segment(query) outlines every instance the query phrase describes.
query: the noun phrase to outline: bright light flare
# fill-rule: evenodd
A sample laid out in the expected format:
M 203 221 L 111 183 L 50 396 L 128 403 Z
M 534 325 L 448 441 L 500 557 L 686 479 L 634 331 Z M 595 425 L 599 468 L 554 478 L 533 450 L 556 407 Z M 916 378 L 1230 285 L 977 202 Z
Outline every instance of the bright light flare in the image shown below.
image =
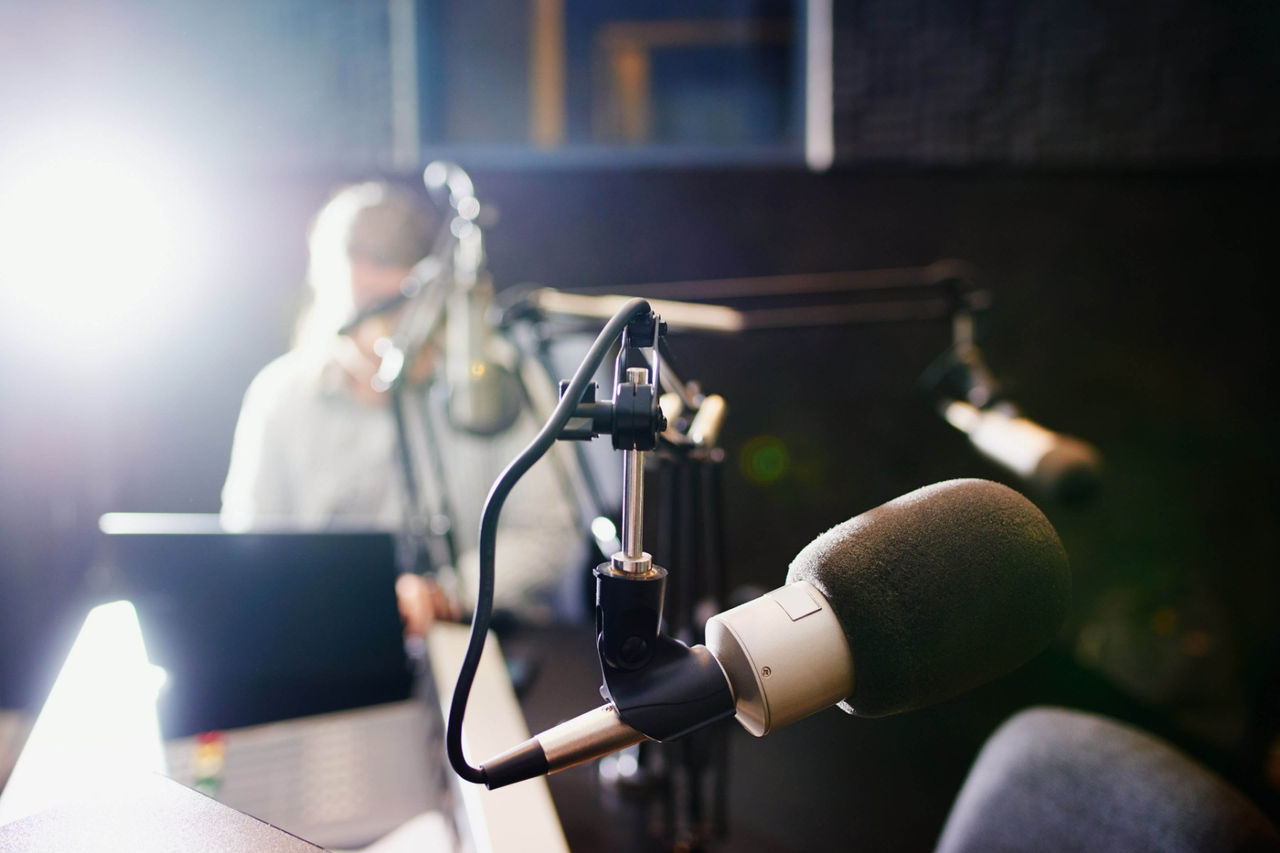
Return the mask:
M 608 518 L 603 516 L 598 516 L 592 520 L 590 525 L 593 535 L 597 538 L 603 540 L 613 539 L 617 537 L 617 529 L 613 522 Z
M 156 700 L 166 673 L 148 662 L 136 611 L 130 602 L 118 601 L 98 606 L 90 611 L 26 743 L 0 800 L 0 825 L 76 799 L 91 799 L 105 782 L 118 787 L 134 774 L 166 771 Z
M 201 262 L 208 229 L 189 176 L 162 147 L 95 127 L 64 127 L 31 133 L 10 147 L 0 165 L 0 304 L 7 329 L 15 328 L 59 350 L 83 353 L 132 345 L 150 323 L 164 320 L 179 301 L 193 266 Z

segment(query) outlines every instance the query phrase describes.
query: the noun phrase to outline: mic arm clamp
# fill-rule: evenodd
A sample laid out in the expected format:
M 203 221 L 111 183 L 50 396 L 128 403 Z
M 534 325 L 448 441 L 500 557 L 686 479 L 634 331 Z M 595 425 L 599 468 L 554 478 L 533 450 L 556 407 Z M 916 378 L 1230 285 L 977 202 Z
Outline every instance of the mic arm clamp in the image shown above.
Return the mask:
M 651 740 L 662 741 L 679 737 L 692 731 L 735 714 L 735 701 L 727 679 L 719 663 L 705 646 L 690 647 L 663 634 L 656 635 L 652 656 L 644 667 L 632 670 L 610 667 L 604 657 L 604 634 L 600 645 L 603 679 L 602 696 L 613 705 L 622 721 Z
M 614 449 L 626 451 L 649 451 L 657 446 L 658 437 L 668 426 L 658 402 L 661 362 L 658 354 L 659 342 L 666 335 L 667 325 L 651 312 L 630 322 L 622 335 L 618 356 L 615 364 L 614 395 L 611 401 L 596 401 L 597 383 L 589 383 L 571 418 L 557 437 L 563 440 L 590 440 L 603 433 L 611 436 Z M 559 388 L 561 397 L 566 391 L 569 383 L 561 382 Z M 652 350 L 651 360 L 645 357 L 643 349 Z

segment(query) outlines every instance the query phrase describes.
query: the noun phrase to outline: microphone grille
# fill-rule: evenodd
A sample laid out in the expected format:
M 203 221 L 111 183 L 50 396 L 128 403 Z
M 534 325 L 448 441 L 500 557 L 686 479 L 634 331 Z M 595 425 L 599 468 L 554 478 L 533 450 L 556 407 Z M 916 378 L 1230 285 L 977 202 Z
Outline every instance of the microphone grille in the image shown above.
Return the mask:
M 1045 648 L 1055 636 L 1065 616 L 1071 591 L 1066 553 L 1052 525 L 1030 501 L 1007 486 L 968 478 L 923 487 L 834 527 L 800 552 L 790 566 L 787 581 L 808 580 L 827 597 L 843 628 L 854 658 L 854 688 L 841 707 L 860 716 L 877 717 L 923 707 L 952 697 L 1012 670 Z

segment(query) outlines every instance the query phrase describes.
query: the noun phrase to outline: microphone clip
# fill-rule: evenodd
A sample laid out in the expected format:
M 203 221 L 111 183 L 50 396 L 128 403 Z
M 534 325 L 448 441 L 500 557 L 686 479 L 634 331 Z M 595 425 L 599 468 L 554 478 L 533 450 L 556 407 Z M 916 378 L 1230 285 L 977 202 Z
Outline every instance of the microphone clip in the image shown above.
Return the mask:
M 622 721 L 651 740 L 664 741 L 735 714 L 734 696 L 721 666 L 705 646 L 690 647 L 660 632 L 667 571 L 657 565 L 642 573 L 627 572 L 605 562 L 597 567 L 597 644 L 603 678 L 601 692 L 605 700 L 612 703 Z
M 603 433 L 611 436 L 613 449 L 627 451 L 649 451 L 657 447 L 658 437 L 668 426 L 658 402 L 659 396 L 661 360 L 658 355 L 659 340 L 666 335 L 667 327 L 656 314 L 650 312 L 630 322 L 622 335 L 619 352 L 615 363 L 614 394 L 612 401 L 596 401 L 597 383 L 589 383 L 571 418 L 557 436 L 562 440 L 590 440 Z M 561 397 L 567 391 L 568 383 L 560 382 Z M 651 360 L 644 357 L 644 349 L 652 350 Z
M 727 679 L 719 663 L 705 646 L 690 647 L 668 636 L 658 634 L 649 664 L 637 670 L 622 670 L 603 665 L 604 684 L 601 689 L 603 697 L 614 705 L 622 721 L 651 740 L 660 741 L 672 739 L 735 714 L 735 701 Z

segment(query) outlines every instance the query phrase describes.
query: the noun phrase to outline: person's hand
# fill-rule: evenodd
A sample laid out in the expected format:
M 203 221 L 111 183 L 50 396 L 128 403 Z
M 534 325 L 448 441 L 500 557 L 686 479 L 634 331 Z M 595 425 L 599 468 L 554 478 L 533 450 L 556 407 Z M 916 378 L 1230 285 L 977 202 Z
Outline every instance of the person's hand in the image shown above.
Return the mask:
M 396 596 L 401 617 L 404 623 L 406 636 L 423 636 L 436 620 L 458 621 L 461 616 L 461 607 L 435 581 L 415 574 L 407 573 L 399 576 L 396 582 Z

